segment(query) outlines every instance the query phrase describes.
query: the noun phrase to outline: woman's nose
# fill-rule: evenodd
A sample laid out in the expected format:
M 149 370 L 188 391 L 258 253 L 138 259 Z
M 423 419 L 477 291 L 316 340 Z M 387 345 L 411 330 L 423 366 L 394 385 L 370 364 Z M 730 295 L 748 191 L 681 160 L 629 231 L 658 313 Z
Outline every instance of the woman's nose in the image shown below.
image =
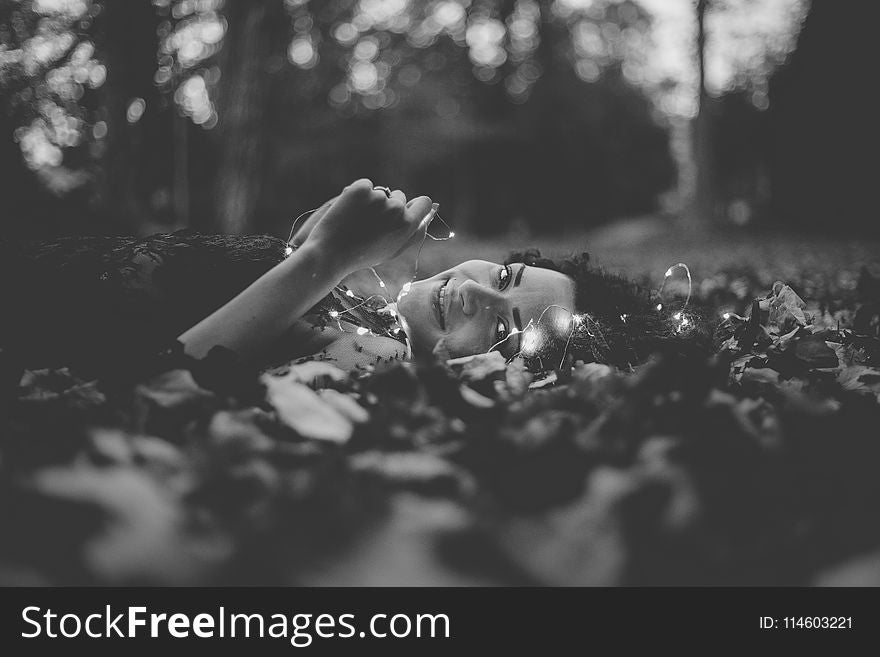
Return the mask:
M 459 288 L 459 292 L 462 298 L 462 302 L 463 311 L 466 316 L 472 316 L 483 310 L 497 310 L 504 302 L 504 297 L 496 290 L 470 279 L 462 283 Z

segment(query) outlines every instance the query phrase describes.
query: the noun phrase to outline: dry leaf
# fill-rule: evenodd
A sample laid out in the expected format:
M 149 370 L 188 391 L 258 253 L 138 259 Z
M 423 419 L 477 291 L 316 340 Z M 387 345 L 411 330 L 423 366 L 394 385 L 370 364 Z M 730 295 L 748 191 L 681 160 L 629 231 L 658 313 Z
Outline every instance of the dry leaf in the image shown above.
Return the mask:
M 275 409 L 280 420 L 302 437 L 342 444 L 346 443 L 351 437 L 354 428 L 351 420 L 342 414 L 308 387 L 295 381 L 293 377 L 279 377 L 265 375 L 261 378 L 267 389 L 267 399 Z

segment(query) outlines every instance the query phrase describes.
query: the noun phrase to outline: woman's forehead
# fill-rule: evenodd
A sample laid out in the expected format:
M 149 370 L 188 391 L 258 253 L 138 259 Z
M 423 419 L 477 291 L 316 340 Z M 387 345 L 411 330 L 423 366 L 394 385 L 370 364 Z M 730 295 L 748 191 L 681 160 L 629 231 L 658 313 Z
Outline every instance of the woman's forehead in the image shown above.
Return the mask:
M 522 263 L 515 263 L 511 265 L 515 278 L 519 278 L 519 285 L 511 290 L 512 302 L 514 306 L 518 306 L 523 322 L 527 324 L 530 319 L 537 322 L 542 313 L 549 308 L 562 312 L 575 312 L 574 304 L 575 298 L 574 282 L 570 277 L 559 272 L 539 267 L 526 266 L 519 277 L 520 271 L 523 267 Z

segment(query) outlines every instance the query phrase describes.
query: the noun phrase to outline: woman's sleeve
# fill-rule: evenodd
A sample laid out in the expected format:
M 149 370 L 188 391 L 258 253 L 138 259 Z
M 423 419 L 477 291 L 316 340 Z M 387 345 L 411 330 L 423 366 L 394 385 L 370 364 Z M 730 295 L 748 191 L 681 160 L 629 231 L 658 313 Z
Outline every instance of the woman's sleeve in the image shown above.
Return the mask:
M 143 381 L 168 371 L 179 369 L 189 370 L 197 384 L 222 396 L 234 397 L 245 403 L 258 403 L 264 397 L 264 388 L 260 381 L 260 370 L 256 366 L 246 363 L 233 351 L 221 346 L 213 347 L 204 358 L 198 359 L 184 353 L 184 346 L 179 340 L 173 340 L 167 347 L 132 364 L 134 376 L 128 376 L 121 383 L 131 383 L 135 381 Z M 105 379 L 105 383 L 115 383 L 111 380 Z
M 84 376 L 130 381 L 163 361 L 155 355 L 174 348 L 175 337 L 232 298 L 284 258 L 285 241 L 268 236 L 240 237 L 201 235 L 186 231 L 140 239 L 125 237 L 74 237 L 23 245 L 0 241 L 0 302 L 5 308 L 0 325 L 0 343 L 7 368 L 51 368 L 67 366 Z
M 376 366 L 406 360 L 407 356 L 406 344 L 392 338 L 372 334 L 360 335 L 354 332 L 346 332 L 340 336 L 323 351 L 301 360 L 318 360 L 327 361 L 346 371 L 367 371 Z

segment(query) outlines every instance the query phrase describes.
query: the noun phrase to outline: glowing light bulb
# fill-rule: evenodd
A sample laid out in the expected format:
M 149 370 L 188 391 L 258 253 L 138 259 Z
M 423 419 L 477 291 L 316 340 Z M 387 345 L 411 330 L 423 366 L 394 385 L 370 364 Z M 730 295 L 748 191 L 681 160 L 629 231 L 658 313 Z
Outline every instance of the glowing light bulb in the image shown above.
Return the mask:
M 363 327 L 358 327 L 356 331 L 358 335 L 363 335 L 367 334 L 369 330 L 367 328 Z
M 455 232 L 454 231 L 450 231 L 449 234 L 449 238 L 453 238 L 455 236 Z
M 411 282 L 408 282 L 403 285 L 402 290 L 404 292 L 409 292 L 411 288 L 412 284 Z
M 557 317 L 556 322 L 558 330 L 564 332 L 569 330 L 570 326 L 575 320 L 574 315 L 566 315 L 562 314 Z
M 628 315 L 625 313 L 620 315 L 620 319 L 625 323 L 627 319 Z
M 339 316 L 339 312 L 335 310 L 331 310 L 329 314 L 330 314 L 330 317 L 335 318 L 336 318 Z
M 673 270 L 674 269 L 670 267 L 665 273 L 665 277 L 668 277 L 672 275 Z
M 658 311 L 661 311 L 663 307 L 662 304 L 658 303 L 656 307 L 657 312 Z
M 289 256 L 293 253 L 294 249 L 290 246 L 287 246 L 285 250 L 285 257 Z
M 353 292 L 351 290 L 347 290 L 346 292 L 346 296 L 350 297 L 354 297 L 355 296 Z
M 381 288 L 385 288 L 386 286 L 386 285 L 383 280 L 382 282 L 380 279 L 379 284 L 379 285 Z
M 725 312 L 722 316 L 725 320 L 729 319 L 731 315 L 730 314 L 729 312 Z
M 540 340 L 537 329 L 529 328 L 523 331 L 523 335 L 521 347 L 521 350 L 524 354 L 529 355 L 536 352 L 539 345 Z
M 673 315 L 674 319 L 679 320 L 683 317 L 682 316 L 681 312 L 678 312 Z

